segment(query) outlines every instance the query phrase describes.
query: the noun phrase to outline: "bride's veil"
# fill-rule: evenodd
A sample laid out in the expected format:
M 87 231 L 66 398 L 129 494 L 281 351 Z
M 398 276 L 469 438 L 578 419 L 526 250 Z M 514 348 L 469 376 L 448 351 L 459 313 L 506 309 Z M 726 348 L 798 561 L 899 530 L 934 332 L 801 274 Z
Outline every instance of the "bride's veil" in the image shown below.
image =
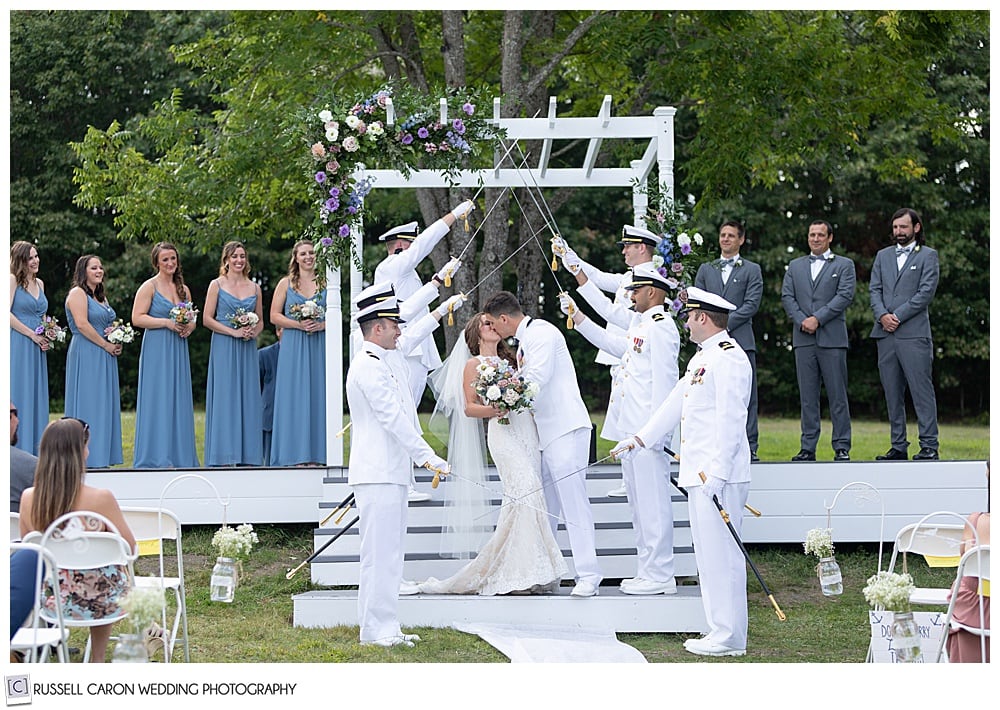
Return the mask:
M 442 557 L 464 559 L 472 557 L 484 544 L 492 531 L 490 497 L 487 475 L 482 419 L 468 417 L 464 414 L 465 398 L 463 387 L 463 375 L 466 364 L 472 356 L 464 338 L 461 334 L 450 355 L 443 364 L 429 375 L 428 382 L 437 399 L 429 425 L 430 431 L 440 437 L 448 424 L 448 446 L 447 459 L 455 476 L 443 478 L 442 484 L 449 493 L 445 504 L 439 550 Z

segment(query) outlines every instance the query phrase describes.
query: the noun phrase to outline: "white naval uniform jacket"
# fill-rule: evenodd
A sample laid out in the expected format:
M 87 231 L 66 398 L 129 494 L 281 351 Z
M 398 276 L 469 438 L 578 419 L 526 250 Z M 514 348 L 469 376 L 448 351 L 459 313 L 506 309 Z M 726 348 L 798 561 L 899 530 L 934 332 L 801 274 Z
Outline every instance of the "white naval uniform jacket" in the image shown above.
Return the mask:
M 403 302 L 412 297 L 424 285 L 415 270 L 418 264 L 428 256 L 437 244 L 451 229 L 443 220 L 437 220 L 420 233 L 413 241 L 409 248 L 397 254 L 389 254 L 375 269 L 373 283 L 392 282 L 396 297 Z M 429 370 L 441 366 L 442 362 L 433 338 L 427 338 L 421 344 L 420 348 L 413 353 L 412 357 L 419 357 L 422 364 Z M 425 307 L 420 314 L 414 314 L 414 317 L 428 313 Z
M 746 355 L 727 332 L 723 331 L 701 342 L 701 348 L 689 361 L 686 372 L 678 381 L 665 402 L 654 412 L 649 422 L 635 433 L 647 446 L 658 441 L 680 423 L 679 472 L 678 486 L 689 487 L 702 485 L 699 472 L 722 479 L 729 483 L 750 482 L 750 453 L 746 430 L 747 409 L 751 385 L 751 368 Z
M 592 425 L 585 405 L 581 397 L 575 370 L 565 339 L 560 331 L 549 322 L 525 316 L 518 326 L 515 336 L 519 341 L 517 360 L 520 373 L 525 379 L 538 385 L 539 391 L 534 401 L 533 414 L 539 437 L 539 449 L 543 450 L 558 437 L 580 428 L 590 429 Z
M 602 271 L 581 260 L 581 267 L 589 280 L 577 290 L 607 323 L 606 327 L 609 333 L 622 336 L 630 323 L 632 311 L 632 302 L 629 292 L 625 287 L 632 283 L 632 274 L 631 269 L 622 274 L 613 274 Z M 615 366 L 620 364 L 620 359 L 601 347 L 595 358 L 596 363 Z M 613 300 L 609 302 L 603 292 L 614 293 Z
M 622 335 L 618 335 L 588 319 L 575 326 L 578 332 L 596 346 L 620 359 L 621 367 L 615 369 L 605 423 L 601 434 L 602 438 L 618 441 L 625 438 L 642 427 L 661 403 L 665 401 L 678 379 L 678 360 L 680 337 L 674 319 L 659 305 L 640 314 L 633 311 L 630 327 Z M 660 448 L 665 436 L 656 442 L 646 442 L 650 448 Z
M 413 462 L 421 466 L 436 455 L 423 438 L 416 410 L 404 375 L 396 373 L 390 363 L 392 353 L 366 340 L 349 367 L 346 383 L 347 396 L 352 426 L 348 479 L 348 484 L 387 483 L 409 486 Z

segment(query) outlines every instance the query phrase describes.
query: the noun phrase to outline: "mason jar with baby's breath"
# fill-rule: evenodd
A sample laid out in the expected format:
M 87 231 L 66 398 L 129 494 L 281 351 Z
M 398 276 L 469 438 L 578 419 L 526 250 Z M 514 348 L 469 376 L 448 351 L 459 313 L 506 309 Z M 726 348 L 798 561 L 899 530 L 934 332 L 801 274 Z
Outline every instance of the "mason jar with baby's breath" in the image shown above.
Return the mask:
M 828 528 L 816 528 L 808 531 L 804 545 L 805 553 L 816 555 L 819 560 L 816 570 L 820 583 L 822 593 L 826 596 L 836 596 L 843 593 L 843 584 L 841 571 L 834 557 L 834 548 L 832 540 L 832 530 Z

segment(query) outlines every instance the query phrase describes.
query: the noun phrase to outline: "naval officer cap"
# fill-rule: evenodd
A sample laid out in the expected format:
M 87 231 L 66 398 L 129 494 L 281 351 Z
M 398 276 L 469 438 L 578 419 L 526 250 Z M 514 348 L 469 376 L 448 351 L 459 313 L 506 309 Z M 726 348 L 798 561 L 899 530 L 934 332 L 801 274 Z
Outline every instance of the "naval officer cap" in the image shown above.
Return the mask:
M 625 225 L 622 230 L 622 236 L 621 240 L 617 242 L 619 248 L 623 247 L 627 244 L 647 244 L 654 247 L 658 246 L 662 238 L 652 232 L 643 228 L 631 225 Z
M 355 305 L 359 310 L 367 308 L 373 304 L 383 302 L 395 296 L 394 288 L 391 282 L 382 282 L 368 287 L 360 292 L 355 300 Z
M 414 221 L 409 223 L 390 229 L 379 237 L 379 241 L 384 242 L 400 239 L 413 240 L 418 236 L 418 222 Z
M 728 313 L 736 309 L 735 305 L 719 296 L 694 286 L 686 288 L 687 296 L 687 301 L 684 305 L 684 310 L 687 311 L 698 309 L 705 311 L 724 313 Z
M 397 300 L 394 296 L 385 300 L 373 303 L 357 312 L 355 319 L 358 324 L 384 318 L 400 323 L 406 322 L 401 319 Z
M 627 290 L 633 290 L 647 286 L 652 286 L 667 291 L 671 288 L 666 278 L 653 266 L 651 262 L 648 262 L 637 265 L 632 268 L 632 279 L 630 283 L 624 287 Z

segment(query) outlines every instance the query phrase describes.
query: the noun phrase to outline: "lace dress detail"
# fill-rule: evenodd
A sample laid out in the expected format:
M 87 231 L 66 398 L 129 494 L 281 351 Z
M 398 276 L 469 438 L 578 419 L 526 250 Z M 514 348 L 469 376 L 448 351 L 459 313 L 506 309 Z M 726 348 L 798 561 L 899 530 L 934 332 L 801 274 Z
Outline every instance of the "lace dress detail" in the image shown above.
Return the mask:
M 443 580 L 431 578 L 419 584 L 420 592 L 438 594 L 466 594 L 495 595 L 521 591 L 542 591 L 559 581 L 568 569 L 552 532 L 541 481 L 537 430 L 530 412 L 510 413 L 510 425 L 503 425 L 494 420 L 489 420 L 487 444 L 503 485 L 503 503 L 494 533 L 475 558 L 450 578 Z

